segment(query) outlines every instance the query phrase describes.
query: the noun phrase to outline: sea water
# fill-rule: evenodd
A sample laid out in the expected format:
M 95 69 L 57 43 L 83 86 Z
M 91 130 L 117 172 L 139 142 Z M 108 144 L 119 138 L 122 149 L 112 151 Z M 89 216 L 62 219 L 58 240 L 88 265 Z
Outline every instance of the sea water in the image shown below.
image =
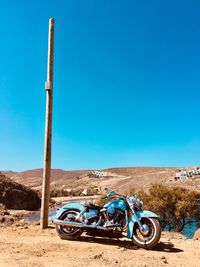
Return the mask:
M 186 225 L 181 233 L 185 235 L 186 237 L 191 238 L 192 238 L 195 232 L 198 228 L 197 223 L 191 223 L 190 225 L 188 224 Z

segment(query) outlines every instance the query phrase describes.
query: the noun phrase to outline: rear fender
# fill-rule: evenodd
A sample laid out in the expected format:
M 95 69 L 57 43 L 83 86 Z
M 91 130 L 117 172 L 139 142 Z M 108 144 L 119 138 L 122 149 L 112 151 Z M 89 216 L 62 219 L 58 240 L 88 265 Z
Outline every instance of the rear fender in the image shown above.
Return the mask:
M 73 209 L 81 211 L 86 208 L 80 203 L 78 202 L 69 202 L 71 203 L 66 203 L 63 207 L 58 210 L 55 216 L 51 217 L 50 220 L 51 221 L 53 222 L 55 219 L 59 219 L 60 217 L 64 212 L 68 210 Z
M 159 218 L 157 217 L 159 216 L 154 213 L 150 211 L 146 210 L 140 210 L 142 211 L 137 211 L 136 213 L 138 220 L 141 220 L 143 218 Z M 134 224 L 136 223 L 136 220 L 134 216 L 133 216 L 131 217 L 130 218 L 128 224 L 128 228 L 127 237 L 131 239 L 133 235 Z

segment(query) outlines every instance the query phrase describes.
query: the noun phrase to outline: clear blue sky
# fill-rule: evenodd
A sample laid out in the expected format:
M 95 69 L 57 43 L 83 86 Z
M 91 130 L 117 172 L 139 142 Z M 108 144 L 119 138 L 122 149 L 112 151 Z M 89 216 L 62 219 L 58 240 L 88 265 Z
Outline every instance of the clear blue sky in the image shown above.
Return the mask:
M 53 153 L 52 164 L 53 168 L 74 169 L 97 169 L 121 166 L 183 166 L 200 165 L 200 25 L 200 1 L 168 0 L 169 1 L 151 0 L 136 1 L 102 0 L 45 1 L 33 0 L 6 1 L 0 0 L 0 17 L 0 170 L 10 169 L 19 171 L 43 166 L 43 154 L 45 111 L 45 92 L 48 22 L 49 17 L 55 17 L 55 67 L 54 90 L 53 139 Z

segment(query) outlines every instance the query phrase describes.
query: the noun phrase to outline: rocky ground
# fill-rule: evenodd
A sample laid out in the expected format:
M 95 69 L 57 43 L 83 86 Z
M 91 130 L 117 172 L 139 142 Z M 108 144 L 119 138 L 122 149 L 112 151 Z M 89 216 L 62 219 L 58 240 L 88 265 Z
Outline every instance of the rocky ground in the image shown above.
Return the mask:
M 77 267 L 82 265 L 90 267 L 94 266 L 129 267 L 133 266 L 136 267 L 168 266 L 179 267 L 183 266 L 200 267 L 200 229 L 197 233 L 194 239 L 188 239 L 180 234 L 176 233 L 163 233 L 159 244 L 152 250 L 148 250 L 140 249 L 132 245 L 131 241 L 126 239 L 121 240 L 101 238 L 95 238 L 83 235 L 79 240 L 73 241 L 61 240 L 57 235 L 54 225 L 45 230 L 41 230 L 38 223 L 27 223 L 21 218 L 30 214 L 30 211 L 7 210 L 5 206 L 1 204 L 0 209 L 0 267 L 25 267 L 34 266 L 38 267 L 53 266 L 64 266 Z
M 27 224 L 23 222 L 16 222 L 11 225 L 0 224 L 0 266 L 5 267 L 26 267 L 61 266 L 79 267 L 84 265 L 90 267 L 97 266 L 127 267 L 164 266 L 183 267 L 185 266 L 196 267 L 200 266 L 200 240 L 187 239 L 181 235 L 165 233 L 162 235 L 160 243 L 152 250 L 148 250 L 140 249 L 132 245 L 131 241 L 125 239 L 121 241 L 102 238 L 95 238 L 86 236 L 82 236 L 79 240 L 73 241 L 61 240 L 57 235 L 53 225 L 45 230 L 41 230 L 39 225 L 35 224 Z

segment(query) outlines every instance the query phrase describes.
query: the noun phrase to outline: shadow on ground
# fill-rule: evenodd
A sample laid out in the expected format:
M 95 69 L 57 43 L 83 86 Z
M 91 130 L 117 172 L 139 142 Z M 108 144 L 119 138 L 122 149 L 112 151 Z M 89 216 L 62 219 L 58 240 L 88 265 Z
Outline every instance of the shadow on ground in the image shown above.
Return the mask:
M 94 237 L 82 236 L 75 240 L 71 240 L 69 241 L 79 242 L 96 243 L 100 244 L 105 245 L 117 246 L 121 248 L 125 248 L 129 250 L 137 250 L 141 249 L 133 244 L 131 241 L 127 240 L 120 240 L 104 238 Z M 152 250 L 154 251 L 158 251 L 172 253 L 176 253 L 183 252 L 183 250 L 178 248 L 175 248 L 173 244 L 170 242 L 165 243 L 161 242 L 155 246 Z
M 183 250 L 178 248 L 175 248 L 173 243 L 169 242 L 165 243 L 163 242 L 161 242 L 155 246 L 152 250 L 156 251 L 167 252 L 176 253 L 183 252 Z

